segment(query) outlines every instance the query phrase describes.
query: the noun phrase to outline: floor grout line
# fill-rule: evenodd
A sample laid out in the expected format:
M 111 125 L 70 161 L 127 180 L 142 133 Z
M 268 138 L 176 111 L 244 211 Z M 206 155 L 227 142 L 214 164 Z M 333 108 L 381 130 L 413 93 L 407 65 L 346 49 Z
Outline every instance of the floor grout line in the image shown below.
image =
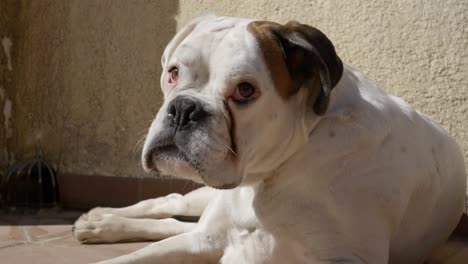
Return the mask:
M 51 238 L 46 239 L 42 239 L 37 241 L 32 242 L 35 244 L 39 244 L 42 245 L 48 242 L 64 238 L 69 236 L 68 232 L 65 234 L 60 235 L 62 236 L 55 236 Z
M 27 242 L 32 242 L 32 239 L 27 229 L 27 227 L 23 226 L 21 227 L 23 234 L 27 240 Z
M 15 243 L 3 246 L 0 247 L 0 250 L 14 247 L 19 246 L 20 246 L 28 244 L 24 242 L 17 242 Z

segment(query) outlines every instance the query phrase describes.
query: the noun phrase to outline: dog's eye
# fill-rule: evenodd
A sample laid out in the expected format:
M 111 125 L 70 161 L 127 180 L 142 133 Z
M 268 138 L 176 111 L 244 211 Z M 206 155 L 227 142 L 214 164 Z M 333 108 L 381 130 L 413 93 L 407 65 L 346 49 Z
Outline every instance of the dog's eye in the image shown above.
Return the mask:
M 169 83 L 173 83 L 177 80 L 178 76 L 178 68 L 174 66 L 173 67 L 172 66 L 168 72 L 169 72 Z
M 247 82 L 242 82 L 237 85 L 236 90 L 232 96 L 232 99 L 237 103 L 247 103 L 253 99 L 254 99 L 254 95 L 256 94 L 256 90 L 254 86 L 251 84 Z

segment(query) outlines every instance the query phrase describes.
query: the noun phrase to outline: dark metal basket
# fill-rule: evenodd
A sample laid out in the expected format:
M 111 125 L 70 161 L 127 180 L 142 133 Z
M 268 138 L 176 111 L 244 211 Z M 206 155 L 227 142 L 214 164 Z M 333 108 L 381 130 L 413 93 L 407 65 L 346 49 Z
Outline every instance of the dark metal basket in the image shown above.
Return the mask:
M 58 187 L 55 170 L 44 160 L 40 157 L 31 159 L 18 162 L 8 169 L 5 175 L 1 178 L 0 191 L 0 201 L 3 208 L 28 208 L 32 209 L 49 208 L 57 206 L 59 202 Z

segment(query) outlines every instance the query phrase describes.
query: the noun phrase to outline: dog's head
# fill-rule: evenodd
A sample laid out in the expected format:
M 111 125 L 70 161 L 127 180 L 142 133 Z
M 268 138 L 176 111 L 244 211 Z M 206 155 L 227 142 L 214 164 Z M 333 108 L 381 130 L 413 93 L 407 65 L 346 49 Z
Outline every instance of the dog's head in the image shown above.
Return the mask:
M 284 25 L 268 22 L 226 17 L 206 16 L 193 21 L 179 32 L 167 46 L 162 57 L 163 73 L 161 77 L 161 85 L 164 96 L 164 102 L 150 128 L 142 153 L 143 166 L 147 170 L 157 170 L 163 173 L 200 182 L 216 188 L 226 189 L 258 180 L 259 176 L 277 168 L 295 152 L 307 142 L 309 121 L 326 113 L 331 90 L 341 78 L 343 66 L 328 38 L 316 28 L 294 22 L 290 22 Z

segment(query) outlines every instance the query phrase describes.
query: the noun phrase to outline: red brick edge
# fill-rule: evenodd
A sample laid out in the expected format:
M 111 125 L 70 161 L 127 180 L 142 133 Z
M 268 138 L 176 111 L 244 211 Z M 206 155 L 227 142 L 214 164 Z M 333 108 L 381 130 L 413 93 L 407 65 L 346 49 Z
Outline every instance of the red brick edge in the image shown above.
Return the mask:
M 184 194 L 201 186 L 192 182 L 184 180 L 172 179 L 153 177 L 123 177 L 90 175 L 66 174 L 61 174 L 57 176 L 60 201 L 62 207 L 70 209 L 82 209 L 86 210 L 98 206 L 122 207 L 133 204 L 141 200 L 163 196 L 175 192 Z

